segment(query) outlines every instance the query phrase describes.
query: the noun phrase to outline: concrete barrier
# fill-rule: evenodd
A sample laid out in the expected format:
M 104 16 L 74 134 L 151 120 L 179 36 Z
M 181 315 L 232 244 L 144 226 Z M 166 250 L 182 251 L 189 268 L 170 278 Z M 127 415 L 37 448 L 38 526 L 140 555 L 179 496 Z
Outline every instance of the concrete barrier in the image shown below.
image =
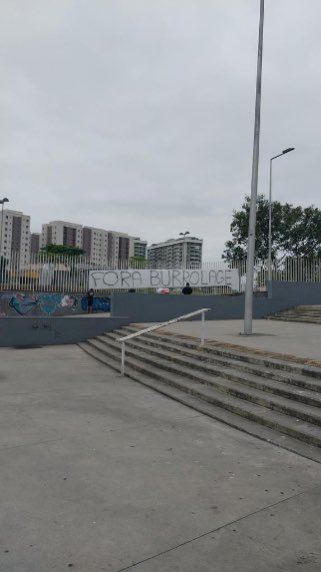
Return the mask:
M 25 347 L 62 344 L 71 343 L 76 343 L 101 334 L 105 332 L 112 331 L 125 325 L 128 325 L 129 321 L 126 317 L 118 317 L 110 318 L 90 316 L 80 317 L 27 317 L 23 318 L 19 317 L 9 317 L 0 319 L 0 347 Z

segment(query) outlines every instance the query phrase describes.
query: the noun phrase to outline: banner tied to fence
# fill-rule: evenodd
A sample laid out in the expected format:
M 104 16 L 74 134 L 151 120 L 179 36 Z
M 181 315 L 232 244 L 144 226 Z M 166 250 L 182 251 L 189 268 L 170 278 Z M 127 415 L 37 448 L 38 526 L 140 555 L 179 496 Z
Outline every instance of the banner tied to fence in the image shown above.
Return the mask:
M 194 288 L 217 287 L 229 287 L 234 291 L 239 291 L 239 276 L 237 270 L 223 266 L 220 268 L 203 270 L 203 269 L 184 270 L 172 269 L 147 269 L 139 270 L 135 269 L 121 270 L 98 270 L 89 272 L 89 287 L 95 289 L 112 289 L 171 288 L 176 289 L 181 288 L 188 282 Z

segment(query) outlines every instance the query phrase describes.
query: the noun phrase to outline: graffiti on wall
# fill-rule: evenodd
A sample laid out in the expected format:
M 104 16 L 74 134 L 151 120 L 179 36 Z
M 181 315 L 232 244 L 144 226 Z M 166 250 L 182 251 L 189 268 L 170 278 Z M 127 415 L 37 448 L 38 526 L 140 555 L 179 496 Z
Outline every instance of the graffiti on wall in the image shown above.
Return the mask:
M 9 292 L 0 293 L 0 317 L 13 316 L 36 316 L 70 315 L 76 313 L 80 313 L 87 312 L 87 297 L 82 295 L 49 293 L 39 293 L 35 294 L 20 292 L 15 293 Z M 107 297 L 100 297 L 98 296 L 94 298 L 94 304 L 93 308 L 94 312 L 110 312 L 110 299 Z
M 109 312 L 110 310 L 110 298 L 106 297 L 95 297 L 93 301 L 93 311 L 100 312 Z M 88 306 L 87 296 L 83 296 L 81 300 L 81 306 L 83 311 L 87 312 Z

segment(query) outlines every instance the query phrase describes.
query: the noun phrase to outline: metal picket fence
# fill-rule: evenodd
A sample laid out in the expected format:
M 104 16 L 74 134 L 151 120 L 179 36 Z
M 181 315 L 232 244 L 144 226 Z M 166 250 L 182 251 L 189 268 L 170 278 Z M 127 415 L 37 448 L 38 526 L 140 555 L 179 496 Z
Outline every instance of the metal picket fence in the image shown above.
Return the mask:
M 126 260 L 110 261 L 104 264 L 99 264 L 85 257 L 49 256 L 41 253 L 32 255 L 27 263 L 20 260 L 19 253 L 13 253 L 10 259 L 5 261 L 0 259 L 0 291 L 7 291 L 21 290 L 28 291 L 83 293 L 88 290 L 88 279 L 90 270 L 114 270 L 152 268 L 147 261 L 141 262 Z M 272 270 L 272 279 L 277 280 L 297 282 L 321 282 L 321 259 L 291 258 L 280 260 L 274 262 Z M 229 262 L 228 264 L 221 260 L 214 262 L 205 262 L 201 265 L 201 269 L 208 270 L 212 269 L 217 270 L 225 266 L 237 270 L 239 279 L 238 292 L 244 292 L 246 280 L 246 260 Z M 253 287 L 255 291 L 265 291 L 267 287 L 267 262 L 258 260 L 255 264 L 254 281 Z M 227 286 L 196 288 L 195 293 L 207 295 L 212 294 L 236 294 Z M 200 268 L 200 265 L 188 269 Z

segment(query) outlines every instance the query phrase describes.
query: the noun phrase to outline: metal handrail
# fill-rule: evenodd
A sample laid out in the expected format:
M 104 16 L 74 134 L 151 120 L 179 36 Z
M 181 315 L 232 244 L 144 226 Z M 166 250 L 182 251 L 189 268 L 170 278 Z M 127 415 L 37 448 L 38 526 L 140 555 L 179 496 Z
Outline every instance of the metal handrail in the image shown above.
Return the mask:
M 205 312 L 211 311 L 211 308 L 203 308 L 187 314 L 186 314 L 159 324 L 154 325 L 134 333 L 121 338 L 117 338 L 117 341 L 122 344 L 121 353 L 121 375 L 123 376 L 125 372 L 125 342 L 131 339 L 142 335 L 161 328 L 168 325 L 197 315 L 202 313 L 202 317 L 201 340 L 200 345 L 204 347 L 204 334 L 205 316 Z

